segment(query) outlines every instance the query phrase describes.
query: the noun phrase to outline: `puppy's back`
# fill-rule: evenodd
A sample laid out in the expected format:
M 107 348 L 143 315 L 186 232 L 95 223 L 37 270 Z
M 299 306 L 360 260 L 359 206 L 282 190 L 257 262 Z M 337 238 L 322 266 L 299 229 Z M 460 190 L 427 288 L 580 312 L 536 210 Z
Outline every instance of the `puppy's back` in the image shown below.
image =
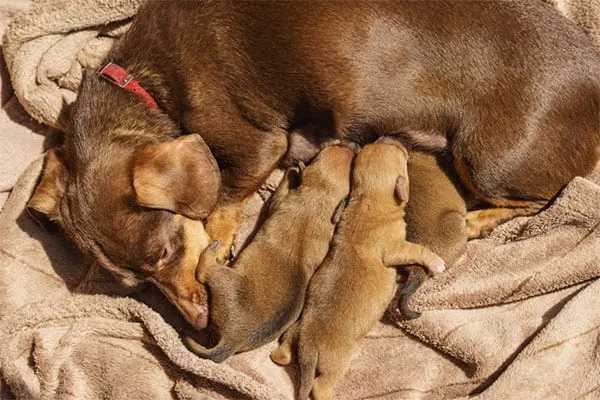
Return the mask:
M 455 184 L 456 180 L 452 176 L 452 168 L 450 164 L 444 157 L 420 152 L 411 152 L 408 167 L 410 182 L 410 197 L 406 210 L 407 236 L 408 241 L 426 246 L 436 253 L 448 264 L 453 263 L 463 252 L 467 242 L 466 211 L 466 204 Z

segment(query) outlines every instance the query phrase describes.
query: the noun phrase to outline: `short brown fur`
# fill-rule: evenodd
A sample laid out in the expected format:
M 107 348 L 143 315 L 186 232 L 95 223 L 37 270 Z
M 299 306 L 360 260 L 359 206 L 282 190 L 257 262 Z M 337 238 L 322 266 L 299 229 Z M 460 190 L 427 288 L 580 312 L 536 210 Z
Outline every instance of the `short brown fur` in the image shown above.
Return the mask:
M 178 272 L 194 270 L 194 265 L 182 265 L 176 257 L 166 259 L 161 255 L 187 252 L 191 263 L 195 257 L 172 213 L 195 219 L 210 213 L 207 228 L 212 238 L 225 241 L 219 258 L 225 258 L 240 221 L 246 200 L 289 152 L 288 134 L 301 126 L 316 126 L 318 135 L 348 139 L 365 144 L 384 134 L 404 135 L 416 144 L 449 151 L 464 183 L 481 198 L 495 204 L 522 206 L 530 213 L 549 200 L 574 176 L 587 176 L 597 164 L 600 138 L 600 55 L 589 38 L 544 2 L 526 0 L 498 1 L 354 1 L 275 2 L 207 1 L 147 2 L 141 7 L 131 28 L 110 54 L 110 59 L 125 68 L 156 100 L 161 111 L 151 111 L 141 98 L 94 76 L 93 71 L 86 71 L 72 119 L 73 131 L 67 134 L 59 156 L 47 158 L 48 179 L 43 179 L 30 205 L 56 220 L 77 246 L 105 266 L 132 281 L 153 279 L 170 288 L 172 302 L 199 299 L 196 312 L 183 314 L 196 326 L 206 305 L 206 294 L 192 275 L 185 277 Z M 209 155 L 200 144 L 192 154 L 172 155 L 184 159 L 170 163 L 182 177 L 201 172 L 197 185 L 175 187 L 173 191 L 145 191 L 138 197 L 134 190 L 136 155 L 149 146 L 162 145 L 188 134 L 198 134 L 211 150 Z M 200 199 L 198 207 L 179 207 L 192 199 Z M 168 173 L 155 165 L 149 168 L 156 172 Z M 221 189 L 211 183 L 221 179 Z
M 307 295 L 306 305 L 301 318 L 284 336 L 283 344 L 272 353 L 272 359 L 279 364 L 290 363 L 293 342 L 297 344 L 297 358 L 300 369 L 300 380 L 299 399 L 306 399 L 311 391 L 315 399 L 331 399 L 334 386 L 343 375 L 355 346 L 381 317 L 394 294 L 397 276 L 395 266 L 411 263 L 421 264 L 436 272 L 442 272 L 445 263 L 436 255 L 424 247 L 406 241 L 404 216 L 408 193 L 407 152 L 396 145 L 384 143 L 366 145 L 356 158 L 352 176 L 352 188 L 347 206 L 343 212 L 328 255 L 311 280 Z
M 199 356 L 219 362 L 238 352 L 254 349 L 276 338 L 298 318 L 304 303 L 304 296 L 310 277 L 326 256 L 335 226 L 333 219 L 337 209 L 344 205 L 350 188 L 350 169 L 355 154 L 348 147 L 330 146 L 320 152 L 312 163 L 302 171 L 300 187 L 294 189 L 295 169 L 288 170 L 281 184 L 273 195 L 269 208 L 270 215 L 263 224 L 254 239 L 241 254 L 231 268 L 217 264 L 216 247 L 211 245 L 201 258 L 197 273 L 200 281 L 206 281 L 210 292 L 210 326 L 221 336 L 217 345 L 208 349 L 189 338 L 185 342 Z
M 467 214 L 466 204 L 457 186 L 456 178 L 453 174 L 452 166 L 447 157 L 412 151 L 410 155 L 408 166 L 410 198 L 406 208 L 407 240 L 425 246 L 433 251 L 445 261 L 446 265 L 451 265 L 463 254 L 467 243 L 468 235 L 466 220 Z M 427 272 L 422 266 L 414 265 L 405 268 L 407 278 L 402 286 L 398 306 L 403 317 L 410 319 L 418 318 L 420 314 L 408 308 L 407 303 L 410 297 L 427 278 Z

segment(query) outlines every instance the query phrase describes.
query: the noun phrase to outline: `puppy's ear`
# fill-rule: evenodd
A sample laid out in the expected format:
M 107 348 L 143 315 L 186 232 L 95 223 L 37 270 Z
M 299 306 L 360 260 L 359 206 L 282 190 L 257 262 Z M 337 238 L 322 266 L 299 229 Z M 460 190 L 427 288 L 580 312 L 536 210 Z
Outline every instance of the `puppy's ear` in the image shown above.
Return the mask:
M 397 179 L 395 187 L 395 193 L 400 203 L 404 203 L 408 201 L 409 197 L 409 193 L 408 182 L 406 176 L 400 175 Z
M 336 207 L 336 208 L 332 217 L 331 221 L 334 225 L 338 223 L 340 221 L 343 210 L 345 209 L 348 204 L 349 197 L 346 197 L 340 201 Z
M 65 190 L 68 174 L 67 170 L 63 162 L 60 158 L 56 149 L 52 149 L 47 152 L 45 159 L 45 164 L 41 179 L 32 197 L 27 204 L 28 209 L 36 211 L 45 215 L 50 219 L 55 221 L 60 219 L 59 209 Z
M 291 190 L 298 188 L 301 184 L 302 179 L 301 174 L 301 167 L 292 167 L 287 169 L 282 179 L 277 188 L 271 197 L 269 203 L 269 212 L 271 212 L 277 205 L 289 192 Z
M 147 145 L 136 152 L 133 169 L 133 183 L 136 203 L 141 206 L 168 210 L 194 220 L 206 218 L 216 206 L 219 197 L 221 181 L 220 174 L 217 163 L 208 147 L 200 136 L 192 133 L 164 143 Z

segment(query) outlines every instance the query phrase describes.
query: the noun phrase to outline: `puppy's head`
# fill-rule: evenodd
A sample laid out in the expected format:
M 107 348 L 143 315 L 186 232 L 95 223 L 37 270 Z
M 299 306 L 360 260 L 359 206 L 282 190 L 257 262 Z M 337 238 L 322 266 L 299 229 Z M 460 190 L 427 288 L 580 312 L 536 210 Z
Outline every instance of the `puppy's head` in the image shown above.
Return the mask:
M 394 193 L 398 202 L 405 205 L 407 203 L 409 195 L 408 164 L 408 153 L 405 147 L 399 142 L 389 137 L 382 137 L 376 142 L 365 146 L 356 158 L 353 173 L 353 191 L 360 191 L 374 195 Z
M 292 204 L 299 211 L 306 210 L 313 212 L 325 212 L 323 205 L 331 201 L 335 203 L 336 208 L 331 222 L 336 223 L 343 208 L 350 185 L 350 170 L 358 145 L 352 143 L 344 144 L 340 142 L 326 145 L 306 168 L 303 163 L 298 167 L 289 168 L 285 174 L 277 189 L 270 200 L 269 213 L 273 214 L 283 203 L 289 204 L 287 194 L 293 189 L 297 189 L 301 193 L 310 195 L 301 197 L 302 204 Z M 299 200 L 290 200 L 294 203 Z M 316 204 L 308 204 L 314 201 Z
M 313 160 L 308 167 L 306 167 L 302 173 L 302 186 L 306 188 L 312 188 L 348 192 L 350 172 L 357 147 L 356 143 L 348 142 L 332 142 L 324 147 Z
M 48 151 L 42 178 L 28 204 L 29 208 L 45 215 L 59 224 L 70 239 L 85 253 L 94 258 L 128 285 L 134 285 L 142 281 L 152 281 L 179 309 L 188 322 L 197 328 L 205 327 L 207 315 L 207 298 L 205 288 L 195 280 L 195 270 L 200 253 L 209 243 L 200 219 L 206 218 L 217 203 L 220 187 L 220 178 L 216 161 L 199 135 L 188 135 L 173 139 L 168 136 L 175 130 L 165 118 L 158 120 L 144 104 L 119 110 L 115 104 L 94 102 L 92 94 L 82 92 L 81 103 L 76 106 L 73 116 L 74 131 L 66 135 L 63 148 Z

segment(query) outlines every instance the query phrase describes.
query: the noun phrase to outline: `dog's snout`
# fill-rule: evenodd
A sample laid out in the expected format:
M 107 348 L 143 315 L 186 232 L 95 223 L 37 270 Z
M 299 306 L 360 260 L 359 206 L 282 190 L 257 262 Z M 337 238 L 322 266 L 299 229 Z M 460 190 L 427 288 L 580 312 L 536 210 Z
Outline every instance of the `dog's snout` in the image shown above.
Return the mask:
M 198 330 L 204 329 L 208 323 L 208 307 L 193 300 L 184 299 L 180 299 L 177 304 L 180 310 L 188 323 Z

